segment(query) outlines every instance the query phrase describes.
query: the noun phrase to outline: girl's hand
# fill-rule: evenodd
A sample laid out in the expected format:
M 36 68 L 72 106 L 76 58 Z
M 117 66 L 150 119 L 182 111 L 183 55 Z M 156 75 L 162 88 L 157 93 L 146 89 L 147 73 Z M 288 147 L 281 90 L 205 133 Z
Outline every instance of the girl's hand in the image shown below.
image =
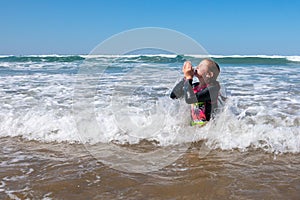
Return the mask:
M 194 71 L 192 65 L 190 61 L 188 61 L 184 62 L 184 64 L 182 70 L 184 74 L 185 79 L 193 79 L 194 73 Z

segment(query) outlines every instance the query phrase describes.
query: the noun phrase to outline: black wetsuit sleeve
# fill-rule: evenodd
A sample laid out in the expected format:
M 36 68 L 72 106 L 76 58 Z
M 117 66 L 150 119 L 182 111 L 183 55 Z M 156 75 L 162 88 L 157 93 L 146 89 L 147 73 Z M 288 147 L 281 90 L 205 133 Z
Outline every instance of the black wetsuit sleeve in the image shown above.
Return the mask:
M 199 102 L 197 100 L 196 94 L 195 96 L 192 86 L 192 80 L 188 80 L 184 82 L 184 95 L 186 103 L 190 104 L 195 103 Z
M 183 97 L 184 93 L 183 87 L 184 89 L 184 84 L 185 80 L 183 79 L 178 83 L 177 83 L 175 87 L 173 89 L 170 95 L 170 98 L 175 99 L 177 99 Z

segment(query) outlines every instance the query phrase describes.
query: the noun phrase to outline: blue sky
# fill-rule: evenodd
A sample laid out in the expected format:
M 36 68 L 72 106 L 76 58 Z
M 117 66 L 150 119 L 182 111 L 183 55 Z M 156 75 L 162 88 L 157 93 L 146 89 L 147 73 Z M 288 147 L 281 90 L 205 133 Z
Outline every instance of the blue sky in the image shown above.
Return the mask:
M 283 1 L 275 0 L 271 1 L 255 0 L 244 1 L 240 0 L 204 0 L 184 0 L 180 1 L 172 0 L 102 0 L 95 1 L 48 0 L 0 0 L 0 54 L 24 55 L 29 54 L 87 54 L 99 43 L 113 35 L 133 28 L 150 27 L 161 27 L 175 30 L 185 34 L 196 40 L 211 54 L 217 54 L 230 55 L 235 54 L 246 55 L 255 55 L 259 54 L 270 55 L 300 55 L 300 1 L 296 0 Z

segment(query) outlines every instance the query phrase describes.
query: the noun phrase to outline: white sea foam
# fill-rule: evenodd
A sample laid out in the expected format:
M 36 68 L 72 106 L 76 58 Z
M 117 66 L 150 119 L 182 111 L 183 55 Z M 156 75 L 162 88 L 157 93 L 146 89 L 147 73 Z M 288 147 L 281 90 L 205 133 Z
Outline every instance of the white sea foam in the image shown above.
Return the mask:
M 286 56 L 276 55 L 254 55 L 248 54 L 250 55 L 210 55 L 210 57 L 219 58 L 246 58 L 250 57 L 259 58 L 286 58 Z
M 267 69 L 257 66 L 228 66 L 222 70 L 221 78 L 224 86 L 231 94 L 224 109 L 215 120 L 201 128 L 189 126 L 189 107 L 182 101 L 169 99 L 168 95 L 175 82 L 179 77 L 181 63 L 176 63 L 172 65 L 147 63 L 131 63 L 129 67 L 121 61 L 113 65 L 115 71 L 110 71 L 110 67 L 105 74 L 76 75 L 59 71 L 63 68 L 74 69 L 73 63 L 65 64 L 33 63 L 29 64 L 9 63 L 8 68 L 22 71 L 17 73 L 3 74 L 0 80 L 0 103 L 1 107 L 0 116 L 0 137 L 9 137 L 19 136 L 31 140 L 36 140 L 42 142 L 69 142 L 92 143 L 117 141 L 121 143 L 136 143 L 143 139 L 159 141 L 159 145 L 165 146 L 200 140 L 204 139 L 210 148 L 247 150 L 249 147 L 262 149 L 269 152 L 300 152 L 300 119 L 299 82 L 298 78 L 300 73 L 299 68 L 284 66 L 271 67 Z M 88 107 L 92 108 L 83 115 L 77 116 Z M 77 130 L 79 126 L 89 134 L 83 135 L 83 132 Z M 111 58 L 109 57 L 100 62 L 109 63 Z M 58 70 L 59 73 L 49 73 L 53 69 Z M 82 103 L 78 108 L 74 103 Z M 78 125 L 78 117 L 83 120 Z M 34 72 L 35 69 L 44 69 L 39 71 Z M 91 125 L 92 120 L 97 123 Z M 92 60 L 87 62 L 97 62 Z
M 286 58 L 291 61 L 296 62 L 300 62 L 300 56 L 287 56 Z

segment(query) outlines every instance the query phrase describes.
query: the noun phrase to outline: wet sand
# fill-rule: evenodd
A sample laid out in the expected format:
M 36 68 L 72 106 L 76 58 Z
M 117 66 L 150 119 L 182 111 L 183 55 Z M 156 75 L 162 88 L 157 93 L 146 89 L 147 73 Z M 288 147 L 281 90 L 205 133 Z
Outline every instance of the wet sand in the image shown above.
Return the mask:
M 20 138 L 5 137 L 0 139 L 1 160 L 0 165 L 0 199 L 299 199 L 300 193 L 300 161 L 299 154 L 281 154 L 277 155 L 259 150 L 249 149 L 243 152 L 236 150 L 227 151 L 213 150 L 203 157 L 199 155 L 201 143 L 193 143 L 189 149 L 176 161 L 170 165 L 155 172 L 141 173 L 132 173 L 115 170 L 106 166 L 91 156 L 82 144 L 56 143 L 42 143 L 34 141 L 26 141 Z M 141 143 L 140 149 L 150 148 Z

